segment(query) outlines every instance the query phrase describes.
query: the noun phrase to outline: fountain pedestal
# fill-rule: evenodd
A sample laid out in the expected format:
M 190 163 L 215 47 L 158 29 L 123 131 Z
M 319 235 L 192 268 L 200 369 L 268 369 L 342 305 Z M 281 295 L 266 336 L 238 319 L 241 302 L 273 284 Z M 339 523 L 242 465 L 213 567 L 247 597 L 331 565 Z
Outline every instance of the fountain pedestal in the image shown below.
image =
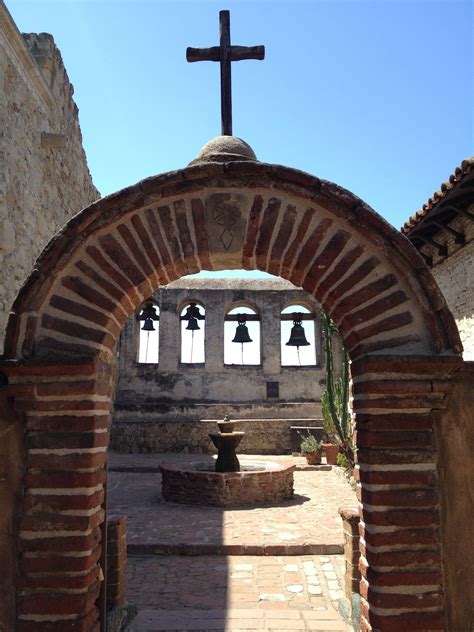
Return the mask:
M 233 423 L 226 416 L 223 421 L 218 422 L 219 433 L 210 433 L 209 436 L 214 444 L 218 451 L 218 457 L 216 461 L 215 468 L 216 472 L 240 472 L 240 464 L 236 454 L 236 449 L 240 443 L 245 433 L 234 431 L 234 421 Z

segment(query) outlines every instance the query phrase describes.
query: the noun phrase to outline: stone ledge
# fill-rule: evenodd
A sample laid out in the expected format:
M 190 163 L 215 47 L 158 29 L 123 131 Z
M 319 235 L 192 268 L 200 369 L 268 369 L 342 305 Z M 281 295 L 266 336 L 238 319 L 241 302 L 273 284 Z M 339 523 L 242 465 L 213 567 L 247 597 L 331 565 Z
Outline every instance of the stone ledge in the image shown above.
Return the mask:
M 286 556 L 315 555 L 339 555 L 344 553 L 343 544 L 325 543 L 313 543 L 274 545 L 256 544 L 188 544 L 184 543 L 172 544 L 149 543 L 145 544 L 129 544 L 127 548 L 128 556 L 140 556 L 145 555 L 168 556 L 178 555 L 189 556 L 216 555 L 223 556 L 234 555 L 267 556 L 281 555 Z

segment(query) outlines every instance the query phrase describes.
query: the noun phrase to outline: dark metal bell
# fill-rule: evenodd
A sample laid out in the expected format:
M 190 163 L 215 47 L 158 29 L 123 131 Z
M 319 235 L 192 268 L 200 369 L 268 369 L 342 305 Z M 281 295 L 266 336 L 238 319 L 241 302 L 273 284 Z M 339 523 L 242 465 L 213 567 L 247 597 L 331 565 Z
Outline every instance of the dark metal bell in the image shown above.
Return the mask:
M 241 317 L 240 313 L 238 316 L 238 325 L 236 331 L 235 336 L 232 342 L 240 343 L 244 343 L 253 342 L 249 335 L 248 329 L 246 325 L 246 319 Z
M 155 329 L 153 323 L 153 319 L 151 318 L 146 318 L 144 324 L 142 328 L 143 331 L 155 331 Z
M 306 346 L 310 345 L 306 338 L 304 329 L 301 323 L 302 321 L 301 314 L 294 314 L 293 319 L 293 326 L 291 330 L 290 337 L 289 341 L 285 344 L 288 346 L 295 346 L 299 348 L 301 346 Z
M 186 328 L 186 330 L 195 331 L 200 329 L 197 319 L 198 318 L 192 317 L 191 316 L 188 320 L 188 324 Z
M 142 330 L 147 331 L 156 331 L 153 325 L 153 321 L 159 321 L 159 317 L 154 306 L 152 302 L 147 302 L 137 317 L 137 321 L 145 321 Z
M 200 313 L 199 307 L 197 307 L 196 303 L 192 302 L 191 302 L 188 307 L 186 311 L 186 313 L 182 318 L 185 320 L 189 320 L 193 318 L 195 320 L 200 319 L 198 320 L 202 320 L 206 317 Z M 197 330 L 200 327 L 196 327 Z

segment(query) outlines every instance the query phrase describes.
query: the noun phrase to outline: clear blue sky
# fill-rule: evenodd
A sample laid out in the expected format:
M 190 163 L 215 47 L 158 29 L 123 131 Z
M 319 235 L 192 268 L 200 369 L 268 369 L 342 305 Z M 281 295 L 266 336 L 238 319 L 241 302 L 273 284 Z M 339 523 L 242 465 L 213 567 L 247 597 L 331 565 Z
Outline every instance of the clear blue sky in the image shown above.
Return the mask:
M 188 64 L 185 59 L 186 46 L 210 46 L 218 44 L 218 9 L 230 8 L 232 40 L 235 45 L 265 44 L 266 60 L 233 63 L 234 134 L 250 142 L 260 160 L 299 168 L 344 186 L 360 196 L 397 228 L 425 202 L 463 159 L 473 154 L 472 4 L 468 1 L 395 0 L 306 2 L 270 1 L 186 2 L 114 0 L 7 0 L 7 6 L 21 31 L 52 33 L 61 51 L 74 89 L 90 169 L 98 189 L 105 195 L 148 176 L 181 167 L 194 158 L 205 143 L 220 133 L 219 66 L 211 62 Z

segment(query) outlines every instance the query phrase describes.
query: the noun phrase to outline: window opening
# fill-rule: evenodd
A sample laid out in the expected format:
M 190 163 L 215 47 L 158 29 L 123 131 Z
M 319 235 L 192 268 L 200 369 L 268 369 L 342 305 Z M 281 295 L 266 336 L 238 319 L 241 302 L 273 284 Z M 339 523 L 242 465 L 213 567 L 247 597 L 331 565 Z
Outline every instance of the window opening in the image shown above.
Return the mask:
M 202 306 L 198 306 L 196 302 L 189 302 L 183 309 L 180 316 L 181 322 L 181 362 L 191 364 L 205 362 L 205 343 L 204 327 L 199 327 L 199 321 L 205 320 L 205 311 Z
M 281 313 L 281 352 L 282 366 L 312 366 L 316 365 L 315 324 L 315 313 L 305 306 L 299 304 L 286 307 Z
M 140 327 L 139 334 L 138 363 L 158 363 L 159 351 L 159 308 L 151 302 L 147 302 L 139 311 L 137 315 L 137 321 L 144 324 Z
M 230 309 L 225 318 L 224 329 L 224 363 L 227 365 L 260 365 L 261 361 L 260 356 L 260 318 L 256 310 L 247 306 L 241 306 Z

